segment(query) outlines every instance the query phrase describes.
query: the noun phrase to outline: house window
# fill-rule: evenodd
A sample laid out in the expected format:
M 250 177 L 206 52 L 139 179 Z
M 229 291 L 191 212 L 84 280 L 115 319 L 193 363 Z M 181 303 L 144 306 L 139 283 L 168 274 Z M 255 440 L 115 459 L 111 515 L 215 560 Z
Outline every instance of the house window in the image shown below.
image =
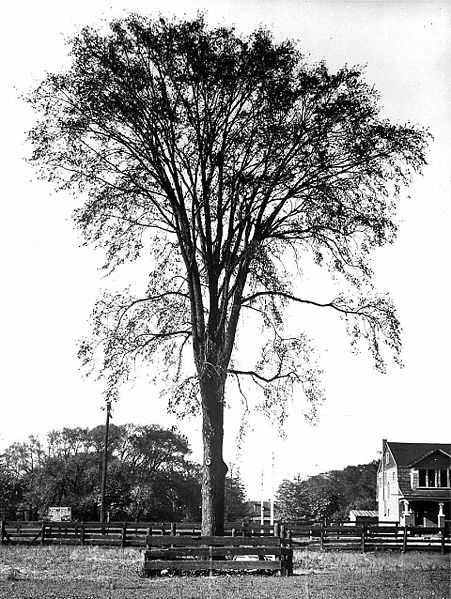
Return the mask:
M 451 471 L 446 469 L 441 469 L 437 470 L 433 469 L 419 469 L 419 474 L 418 483 L 419 487 L 434 488 L 439 487 L 443 488 L 444 487 L 446 488 L 451 486 Z
M 385 464 L 387 465 L 389 462 L 389 455 L 388 450 L 385 455 Z
M 419 472 L 419 486 L 422 487 L 426 487 L 426 470 L 422 469 L 420 469 Z
M 450 486 L 449 475 L 450 471 L 445 469 L 442 469 L 438 471 L 438 486 L 441 487 L 448 487 Z

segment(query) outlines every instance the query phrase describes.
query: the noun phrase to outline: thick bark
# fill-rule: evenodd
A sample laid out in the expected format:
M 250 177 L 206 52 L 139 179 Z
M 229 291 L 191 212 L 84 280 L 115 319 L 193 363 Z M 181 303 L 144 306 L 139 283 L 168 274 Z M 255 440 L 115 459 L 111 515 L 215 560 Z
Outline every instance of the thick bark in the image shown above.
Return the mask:
M 103 523 L 107 521 L 106 498 L 107 477 L 108 457 L 108 447 L 109 429 L 110 413 L 111 409 L 110 404 L 107 404 L 106 409 L 106 419 L 104 440 L 102 468 L 101 489 L 100 521 Z
M 214 268 L 210 269 L 209 279 L 210 306 L 207 332 L 203 344 L 204 354 L 195 351 L 195 360 L 198 373 L 202 406 L 203 425 L 202 429 L 203 441 L 202 513 L 202 535 L 224 535 L 225 477 L 228 469 L 223 457 L 224 417 L 224 403 L 225 383 L 241 305 L 241 300 L 252 252 L 248 250 L 244 263 L 238 273 L 230 317 L 227 323 L 225 315 L 222 319 L 219 307 L 218 281 Z
M 225 478 L 227 471 L 227 467 L 223 459 L 224 411 L 224 377 L 212 364 L 208 364 L 200 380 L 203 417 L 202 433 L 203 437 L 203 466 L 202 489 L 202 535 L 224 535 L 224 504 Z

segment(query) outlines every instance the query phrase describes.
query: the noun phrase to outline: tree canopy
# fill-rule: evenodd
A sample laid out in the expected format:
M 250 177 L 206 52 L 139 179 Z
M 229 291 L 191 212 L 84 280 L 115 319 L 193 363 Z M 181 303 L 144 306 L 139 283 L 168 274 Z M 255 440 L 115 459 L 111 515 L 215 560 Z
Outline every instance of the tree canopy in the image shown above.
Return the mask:
M 132 520 L 165 520 L 176 521 L 186 519 L 197 520 L 200 516 L 200 477 L 198 465 L 189 460 L 190 448 L 186 439 L 175 430 L 165 429 L 156 425 L 138 426 L 130 424 L 118 426 L 111 424 L 108 448 L 109 473 L 106 494 L 106 504 L 111 519 Z M 71 506 L 74 519 L 97 519 L 100 505 L 100 488 L 104 439 L 104 425 L 92 429 L 76 428 L 66 428 L 49 432 L 44 442 L 32 436 L 27 441 L 13 444 L 1 455 L 0 487 L 3 491 L 0 501 L 0 509 L 15 517 L 16 511 L 37 519 L 46 517 L 49 506 Z
M 348 466 L 342 470 L 335 470 L 304 478 L 296 477 L 292 480 L 283 480 L 277 491 L 277 517 L 286 521 L 299 521 L 304 520 L 319 521 L 329 518 L 348 520 L 350 509 L 377 509 L 376 494 L 378 460 L 366 464 L 353 466 Z
M 365 82 L 361 68 L 347 66 L 332 74 L 324 63 L 309 65 L 292 41 L 276 43 L 268 31 L 260 28 L 248 37 L 240 37 L 232 27 L 208 28 L 202 15 L 192 20 L 151 19 L 135 15 L 111 23 L 109 32 L 85 28 L 71 42 L 72 66 L 64 73 L 50 74 L 30 97 L 41 118 L 29 135 L 34 146 L 33 161 L 40 165 L 41 175 L 84 199 L 74 218 L 89 242 L 104 249 L 107 270 L 139 258 L 147 262 L 149 276 L 138 291 L 105 294 L 93 312 L 93 339 L 82 343 L 79 355 L 91 364 L 100 342 L 103 353 L 102 371 L 107 383 L 107 402 L 116 400 L 121 382 L 130 374 L 137 360 L 148 364 L 160 357 L 165 365 L 156 374 L 168 378 L 172 406 L 202 412 L 204 448 L 203 501 L 204 533 L 221 532 L 224 510 L 223 414 L 226 383 L 251 380 L 262 394 L 263 410 L 275 410 L 283 421 L 288 400 L 298 388 L 308 398 L 313 414 L 323 395 L 311 342 L 305 333 L 288 334 L 284 329 L 284 309 L 291 304 L 305 304 L 335 311 L 346 321 L 351 340 L 366 342 L 379 370 L 385 369 L 384 344 L 398 360 L 401 347 L 399 323 L 390 299 L 371 288 L 370 250 L 393 240 L 396 233 L 395 206 L 400 190 L 425 163 L 426 132 L 414 126 L 392 124 L 380 116 L 378 93 Z M 343 291 L 327 301 L 296 295 L 293 285 L 310 259 L 344 284 Z M 237 332 L 246 312 L 259 318 L 266 333 L 260 359 L 253 365 L 237 362 Z

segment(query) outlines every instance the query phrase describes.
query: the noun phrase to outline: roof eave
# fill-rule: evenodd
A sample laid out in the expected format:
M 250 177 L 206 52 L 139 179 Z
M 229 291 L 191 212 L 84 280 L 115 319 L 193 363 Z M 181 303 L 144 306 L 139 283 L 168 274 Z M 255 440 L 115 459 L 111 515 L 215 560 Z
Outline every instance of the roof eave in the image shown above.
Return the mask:
M 420 457 L 415 459 L 415 460 L 406 466 L 407 468 L 411 468 L 415 466 L 415 465 L 428 457 L 433 454 L 437 452 L 440 452 L 446 456 L 451 459 L 451 454 L 450 454 L 441 448 L 436 448 L 438 449 L 433 449 L 428 452 Z

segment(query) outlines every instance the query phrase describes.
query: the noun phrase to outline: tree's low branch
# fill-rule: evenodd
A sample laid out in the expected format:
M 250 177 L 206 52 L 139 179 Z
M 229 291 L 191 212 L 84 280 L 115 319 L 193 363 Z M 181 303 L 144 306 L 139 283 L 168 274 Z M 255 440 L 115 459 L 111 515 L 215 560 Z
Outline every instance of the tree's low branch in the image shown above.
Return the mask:
M 123 216 L 112 213 L 106 212 L 103 213 L 99 212 L 99 216 L 103 216 L 106 218 L 113 218 L 127 222 L 133 225 L 145 228 L 151 228 L 158 229 L 166 233 L 174 233 L 173 229 L 169 229 L 155 223 L 146 223 L 141 221 L 137 219 L 128 218 Z
M 361 306 L 357 309 L 353 309 L 349 307 L 341 306 L 337 305 L 333 299 L 331 302 L 322 303 L 310 300 L 299 298 L 289 293 L 280 291 L 264 291 L 260 292 L 257 292 L 242 299 L 242 305 L 264 296 L 277 296 L 297 302 L 318 307 L 329 307 L 344 314 L 349 314 L 360 315 L 364 314 L 363 309 L 370 306 L 369 305 Z
M 133 301 L 127 306 L 120 306 L 123 311 L 118 320 L 116 327 L 116 331 L 118 330 L 123 319 L 128 311 L 138 304 L 141 303 L 156 301 L 165 297 L 173 295 L 180 296 L 189 299 L 188 294 L 178 291 L 169 291 L 164 293 L 137 299 Z
M 138 335 L 133 339 L 136 341 L 145 337 L 150 337 L 149 341 L 145 343 L 143 347 L 155 339 L 161 339 L 168 338 L 181 335 L 189 338 L 193 333 L 189 330 L 185 330 L 181 329 L 183 330 L 179 330 L 164 332 L 156 333 L 152 332 L 142 333 Z M 138 351 L 142 348 L 138 347 Z
M 227 373 L 233 374 L 237 376 L 251 376 L 254 380 L 257 379 L 266 383 L 270 383 L 280 379 L 287 378 L 293 376 L 299 379 L 297 373 L 293 371 L 285 373 L 280 372 L 275 375 L 271 377 L 266 377 L 260 374 L 255 371 L 245 371 L 233 369 L 229 369 Z

